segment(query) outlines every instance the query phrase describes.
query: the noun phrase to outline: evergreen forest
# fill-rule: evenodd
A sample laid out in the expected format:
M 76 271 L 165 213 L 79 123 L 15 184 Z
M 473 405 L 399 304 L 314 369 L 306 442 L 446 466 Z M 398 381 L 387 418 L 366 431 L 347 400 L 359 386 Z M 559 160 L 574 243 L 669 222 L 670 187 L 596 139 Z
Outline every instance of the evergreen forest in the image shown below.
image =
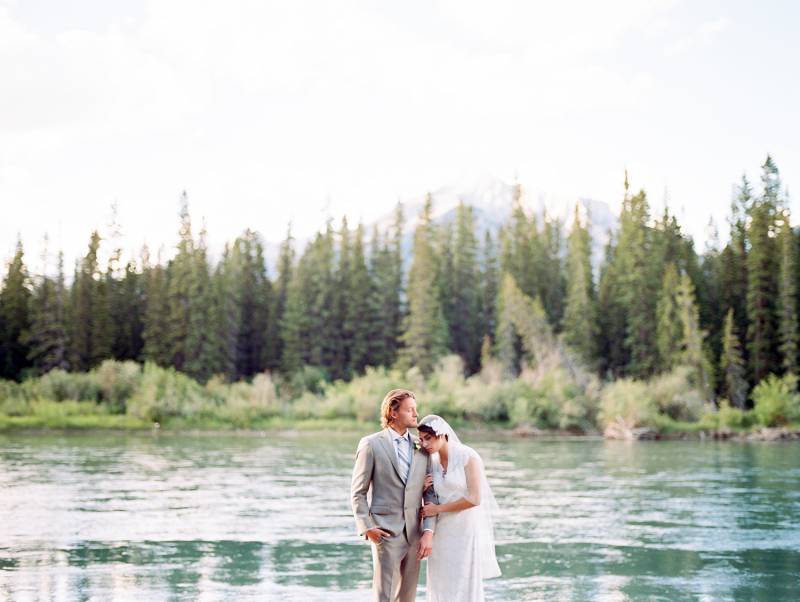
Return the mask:
M 391 227 L 383 231 L 331 220 L 300 250 L 288 231 L 273 273 L 268 273 L 261 236 L 250 228 L 226 245 L 217 261 L 210 260 L 205 231 L 192 222 L 186 193 L 180 197 L 177 245 L 168 262 L 144 248 L 139 257 L 125 260 L 114 239 L 91 231 L 85 253 L 68 272 L 62 256 L 42 273 L 31 272 L 20 240 L 0 287 L 0 405 L 0 413 L 23 415 L 38 401 L 104 403 L 110 414 L 130 414 L 144 382 L 126 390 L 120 383 L 127 372 L 141 380 L 151 373 L 155 388 L 141 417 L 154 420 L 186 411 L 168 406 L 182 396 L 164 385 L 165 373 L 225 404 L 238 387 L 267 387 L 271 404 L 297 403 L 294 412 L 301 416 L 371 418 L 374 411 L 359 412 L 358 401 L 330 401 L 344 394 L 378 404 L 381 387 L 406 384 L 441 393 L 438 408 L 444 414 L 563 428 L 608 424 L 621 417 L 630 427 L 654 423 L 621 404 L 676 381 L 680 391 L 652 401 L 651 411 L 674 421 L 695 420 L 710 412 L 737 412 L 733 422 L 743 426 L 761 398 L 772 413 L 760 422 L 775 424 L 800 421 L 795 382 L 799 360 L 800 232 L 792 226 L 788 198 L 774 160 L 767 156 L 758 183 L 742 177 L 731 204 L 724 244 L 714 235 L 699 252 L 670 210 L 653 216 L 646 191 L 629 191 L 627 176 L 619 221 L 598 268 L 591 263 L 590 216 L 577 204 L 570 224 L 531 214 L 523 205 L 524 191 L 517 184 L 510 218 L 498 231 L 479 236 L 473 208 L 462 203 L 451 223 L 435 223 L 430 194 L 420 215 L 408 216 L 398 203 Z M 407 220 L 415 220 L 411 257 L 403 257 L 403 232 Z M 56 381 L 68 383 L 81 375 L 94 375 L 92 381 L 60 393 Z M 372 392 L 352 390 L 371 375 L 381 381 Z M 494 386 L 500 389 L 472 405 L 462 400 Z M 114 380 L 115 393 L 104 389 L 103 378 Z

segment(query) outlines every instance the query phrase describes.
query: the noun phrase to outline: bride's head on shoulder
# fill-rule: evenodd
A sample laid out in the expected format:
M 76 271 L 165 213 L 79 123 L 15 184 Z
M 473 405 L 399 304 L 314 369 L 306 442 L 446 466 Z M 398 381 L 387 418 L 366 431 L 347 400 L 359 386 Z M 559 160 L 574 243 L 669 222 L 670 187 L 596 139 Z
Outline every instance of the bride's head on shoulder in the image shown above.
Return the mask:
M 422 419 L 419 423 L 417 428 L 419 433 L 420 445 L 425 453 L 432 454 L 447 450 L 448 443 L 450 438 L 448 433 L 449 429 L 447 424 L 441 417 L 434 415 L 429 415 Z

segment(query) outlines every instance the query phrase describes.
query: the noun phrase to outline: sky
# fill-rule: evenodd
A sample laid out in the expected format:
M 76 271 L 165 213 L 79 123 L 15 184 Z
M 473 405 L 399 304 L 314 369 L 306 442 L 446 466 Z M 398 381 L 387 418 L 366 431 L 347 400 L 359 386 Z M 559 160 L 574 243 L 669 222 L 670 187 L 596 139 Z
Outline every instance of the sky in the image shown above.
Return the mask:
M 724 235 L 732 188 L 744 173 L 756 181 L 767 152 L 775 158 L 789 193 L 800 184 L 800 80 L 796 75 L 800 57 L 800 5 L 792 1 L 628 0 L 537 2 L 498 0 L 313 1 L 215 0 L 0 0 L 0 261 L 11 258 L 19 234 L 32 272 L 39 270 L 43 235 L 49 235 L 51 249 L 63 248 L 69 272 L 74 258 L 84 253 L 93 228 L 107 234 L 112 204 L 116 204 L 126 256 L 137 255 L 143 243 L 170 255 L 177 239 L 179 196 L 186 189 L 196 227 L 204 220 L 214 250 L 249 226 L 274 243 L 283 239 L 289 221 L 298 237 L 310 236 L 330 216 L 368 223 L 391 210 L 396 202 L 484 173 L 543 195 L 603 200 L 618 208 L 626 168 L 633 188 L 647 190 L 655 214 L 667 203 L 679 216 L 686 231 L 702 242 L 711 215 Z

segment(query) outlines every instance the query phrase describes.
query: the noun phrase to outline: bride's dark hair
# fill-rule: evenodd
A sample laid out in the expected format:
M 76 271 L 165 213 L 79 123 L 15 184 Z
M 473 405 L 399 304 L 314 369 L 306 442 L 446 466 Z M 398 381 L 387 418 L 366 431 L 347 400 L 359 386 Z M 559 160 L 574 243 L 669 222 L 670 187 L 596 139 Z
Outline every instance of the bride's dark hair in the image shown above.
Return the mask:
M 418 431 L 426 433 L 435 437 L 439 436 L 434 430 L 434 429 L 427 424 L 422 424 L 417 427 Z M 449 438 L 447 434 L 444 434 L 445 439 L 449 441 Z

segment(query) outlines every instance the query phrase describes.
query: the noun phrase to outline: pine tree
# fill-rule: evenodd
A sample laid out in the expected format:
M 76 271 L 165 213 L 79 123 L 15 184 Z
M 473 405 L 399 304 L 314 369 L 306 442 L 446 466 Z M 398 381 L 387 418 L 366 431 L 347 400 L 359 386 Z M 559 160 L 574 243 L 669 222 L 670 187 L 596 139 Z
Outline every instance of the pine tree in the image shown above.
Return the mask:
M 747 399 L 748 385 L 745 376 L 746 371 L 740 343 L 735 330 L 734 310 L 730 308 L 727 313 L 724 323 L 722 338 L 722 353 L 720 358 L 721 384 L 721 392 L 735 408 L 745 409 Z
M 499 261 L 495 244 L 491 232 L 487 229 L 484 235 L 484 242 L 482 251 L 480 283 L 481 287 L 481 335 L 483 340 L 494 335 L 496 327 L 497 301 L 499 290 Z
M 563 318 L 566 293 L 566 283 L 564 269 L 562 265 L 563 247 L 562 225 L 558 219 L 553 219 L 545 216 L 543 228 L 541 233 L 534 232 L 534 241 L 539 241 L 535 248 L 538 252 L 536 263 L 536 287 L 551 324 L 559 326 Z
M 677 272 L 688 274 L 694 284 L 699 278 L 700 268 L 692 239 L 684 235 L 675 215 L 670 213 L 669 208 L 665 207 L 661 219 L 656 221 L 650 233 L 652 237 L 652 250 L 651 261 L 658 266 L 665 266 L 671 263 L 675 265 Z
M 120 300 L 122 323 L 117 331 L 117 336 L 115 356 L 120 359 L 137 360 L 141 357 L 144 343 L 143 338 L 143 319 L 145 308 L 144 277 L 143 273 L 138 271 L 135 261 L 131 260 L 126 263 L 123 279 L 120 284 Z
M 215 359 L 216 373 L 225 377 L 230 381 L 235 381 L 239 379 L 240 375 L 237 368 L 239 361 L 238 355 L 240 334 L 239 329 L 242 323 L 242 317 L 239 278 L 239 272 L 241 268 L 230 245 L 226 244 L 224 248 L 222 257 L 215 268 L 212 280 L 213 298 L 213 316 L 212 323 L 215 334 L 217 349 L 217 355 Z
M 520 184 L 514 186 L 512 212 L 509 222 L 501 231 L 501 271 L 510 274 L 524 294 L 533 297 L 540 293 L 538 278 L 542 263 L 542 257 L 535 218 L 529 219 L 524 210 L 522 200 L 522 190 Z
M 649 206 L 644 190 L 624 202 L 621 218 L 620 235 L 616 258 L 620 263 L 623 286 L 622 295 L 622 302 L 627 314 L 626 327 L 624 343 L 629 351 L 630 358 L 625 370 L 627 374 L 636 378 L 646 378 L 654 372 L 656 364 L 655 317 L 655 299 L 657 295 L 657 266 L 653 266 L 649 260 L 651 242 L 647 222 L 649 215 Z
M 373 365 L 391 366 L 396 362 L 398 345 L 401 337 L 405 313 L 403 302 L 403 234 L 404 220 L 402 204 L 397 204 L 395 211 L 393 224 L 390 232 L 382 242 L 377 226 L 373 231 L 371 243 L 370 264 L 371 279 L 373 283 L 371 304 L 380 318 L 373 342 L 371 354 Z
M 135 299 L 126 298 L 123 281 L 125 270 L 122 265 L 122 250 L 120 244 L 120 240 L 122 236 L 121 227 L 118 220 L 118 210 L 116 202 L 111 205 L 111 218 L 106 239 L 107 244 L 111 246 L 105 273 L 102 284 L 107 305 L 108 325 L 108 343 L 110 347 L 110 355 L 117 359 L 134 359 L 129 356 L 130 339 L 125 330 L 131 327 L 135 316 L 130 313 L 133 308 L 128 305 Z M 135 279 L 135 271 L 130 275 Z
M 571 232 L 568 238 L 568 247 L 566 265 L 567 270 L 566 285 L 567 290 L 566 305 L 563 322 L 564 341 L 588 365 L 593 365 L 595 360 L 595 345 L 597 322 L 591 260 L 591 242 L 588 223 L 582 223 L 580 212 L 580 205 L 576 204 Z
M 63 252 L 58 255 L 58 273 L 54 280 L 47 275 L 48 263 L 47 259 L 48 239 L 45 235 L 43 258 L 43 271 L 34 290 L 31 302 L 31 326 L 25 342 L 30 346 L 28 357 L 40 374 L 46 373 L 53 369 L 64 369 L 68 368 L 67 359 L 66 308 L 64 275 L 63 268 Z
M 397 308 L 392 301 L 394 273 L 394 265 L 391 251 L 387 242 L 381 235 L 377 225 L 374 225 L 369 244 L 369 258 L 368 265 L 370 288 L 368 303 L 371 313 L 376 321 L 373 327 L 373 334 L 370 338 L 368 354 L 370 358 L 369 364 L 377 366 L 391 366 L 395 360 L 395 349 L 397 345 L 397 334 L 394 329 L 391 319 L 392 310 Z
M 681 355 L 681 363 L 691 368 L 691 382 L 702 391 L 706 399 L 710 400 L 713 395 L 713 375 L 711 363 L 708 358 L 704 341 L 707 334 L 700 328 L 699 313 L 696 302 L 694 286 L 688 274 L 682 273 L 675 295 L 675 299 L 682 328 Z
M 439 301 L 445 321 L 448 325 L 447 340 L 447 349 L 453 349 L 453 334 L 451 330 L 456 319 L 454 314 L 455 308 L 454 256 L 453 258 L 454 235 L 452 222 L 446 222 L 435 227 L 435 250 L 437 273 L 434 280 L 438 285 Z
M 25 342 L 31 323 L 30 307 L 31 303 L 31 295 L 29 277 L 24 261 L 24 252 L 22 242 L 18 239 L 14 256 L 8 264 L 0 295 L 0 378 L 11 379 L 20 379 L 24 370 L 30 366 L 29 354 L 31 350 Z
M 338 342 L 341 337 L 341 324 L 333 319 L 334 301 L 336 284 L 335 265 L 335 237 L 331 222 L 329 220 L 324 234 L 319 234 L 310 249 L 308 268 L 306 275 L 308 279 L 306 305 L 309 316 L 311 331 L 309 335 L 308 363 L 315 366 L 328 370 L 335 366 Z
M 721 301 L 721 283 L 722 265 L 718 230 L 712 218 L 710 218 L 707 228 L 709 235 L 700 263 L 700 280 L 705 284 L 701 289 L 705 291 L 703 295 L 698 294 L 698 300 L 701 322 L 709 333 L 708 343 L 712 357 L 718 358 L 721 353 L 721 334 L 726 310 Z
M 495 346 L 494 353 L 501 365 L 506 378 L 515 378 L 519 372 L 519 361 L 521 344 L 514 323 L 510 309 L 511 301 L 508 297 L 510 292 L 514 287 L 518 288 L 511 274 L 504 273 L 502 284 L 498 293 L 496 328 L 494 335 Z
M 598 372 L 605 377 L 610 377 L 622 375 L 629 360 L 629 351 L 624 344 L 626 324 L 626 312 L 623 302 L 623 280 L 620 266 L 616 259 L 617 245 L 617 239 L 609 232 L 609 240 L 606 246 L 598 286 L 598 326 L 596 344 L 598 363 Z
M 498 305 L 498 357 L 507 375 L 516 374 L 518 370 L 517 359 L 517 350 L 513 348 L 516 343 L 513 337 L 517 337 L 522 349 L 522 356 L 535 366 L 555 350 L 554 336 L 541 300 L 537 297 L 532 299 L 521 291 L 510 274 L 504 274 Z
M 782 366 L 786 373 L 797 374 L 798 344 L 797 290 L 796 241 L 796 236 L 790 224 L 789 213 L 785 211 L 782 217 L 782 225 L 779 236 L 780 251 L 779 298 L 778 303 L 780 352 L 782 360 Z
M 187 334 L 185 372 L 199 381 L 204 382 L 214 374 L 221 371 L 216 333 L 210 325 L 214 324 L 214 293 L 207 256 L 206 232 L 204 227 L 200 233 L 197 246 L 194 251 L 189 299 L 189 326 Z
M 523 191 L 520 185 L 516 184 L 513 189 L 512 212 L 508 223 L 500 229 L 500 264 L 501 282 L 508 274 L 522 293 L 530 298 L 541 298 L 543 287 L 542 279 L 546 277 L 546 259 L 535 215 L 528 218 L 523 205 Z M 502 321 L 500 316 L 503 310 L 502 292 L 498 294 L 497 319 L 494 338 L 497 354 L 507 371 L 519 366 L 523 348 L 519 335 L 506 323 Z
M 308 259 L 308 248 L 301 257 L 296 268 L 291 275 L 287 289 L 285 308 L 282 314 L 280 332 L 282 352 L 281 357 L 281 368 L 284 373 L 291 374 L 301 369 L 308 360 L 309 352 L 310 320 L 306 310 L 305 299 L 307 295 L 307 279 L 306 274 Z
M 333 324 L 333 303 L 336 284 L 334 266 L 335 255 L 333 231 L 329 222 L 324 234 L 319 232 L 314 240 L 308 244 L 299 260 L 289 285 L 285 310 L 281 328 L 284 350 L 282 362 L 284 372 L 290 373 L 309 365 L 328 370 L 333 366 L 335 348 L 333 339 L 340 336 L 341 324 Z
M 183 191 L 180 198 L 180 221 L 179 240 L 175 257 L 169 263 L 167 269 L 167 304 L 168 318 L 166 336 L 170 351 L 170 364 L 178 370 L 184 370 L 186 359 L 186 343 L 189 329 L 190 317 L 189 310 L 194 246 L 192 235 L 187 193 Z
M 291 224 L 287 229 L 287 235 L 280 247 L 277 265 L 277 277 L 273 289 L 272 306 L 269 313 L 270 317 L 267 340 L 267 367 L 272 370 L 278 369 L 281 365 L 283 353 L 283 341 L 281 335 L 281 331 L 287 300 L 289 284 L 291 280 L 294 263 L 294 240 L 291 233 Z
M 743 175 L 735 197 L 731 204 L 730 241 L 723 251 L 721 261 L 720 294 L 722 307 L 726 312 L 728 308 L 733 308 L 737 332 L 745 334 L 748 328 L 747 305 L 748 275 L 748 228 L 747 224 L 754 201 L 752 188 L 747 178 Z
M 452 258 L 451 279 L 452 289 L 450 295 L 449 314 L 444 315 L 450 327 L 450 346 L 453 351 L 461 356 L 468 373 L 475 373 L 479 368 L 482 337 L 481 322 L 480 274 L 478 262 L 478 246 L 472 209 L 461 202 L 457 209 L 453 244 L 451 254 Z
M 601 273 L 598 295 L 601 335 L 598 341 L 598 351 L 601 373 L 630 376 L 636 378 L 646 378 L 653 374 L 657 364 L 656 325 L 656 301 L 660 284 L 660 268 L 652 262 L 653 236 L 648 226 L 649 206 L 644 190 L 631 197 L 626 172 L 625 191 L 620 219 L 620 227 L 616 238 L 610 240 L 606 250 L 606 257 Z
M 267 275 L 262 242 L 256 233 L 248 229 L 234 243 L 232 260 L 236 267 L 236 285 L 238 289 L 237 297 L 240 305 L 241 322 L 238 328 L 237 351 L 237 372 L 240 377 L 248 377 L 265 370 L 268 355 L 267 342 L 269 315 L 272 291 Z
M 437 258 L 435 252 L 435 229 L 432 223 L 432 198 L 428 194 L 414 237 L 413 256 L 408 285 L 408 299 L 409 309 L 404 332 L 401 338 L 403 345 L 400 355 L 401 365 L 405 367 L 417 366 L 426 376 L 432 372 L 439 357 L 447 351 L 447 326 L 444 317 L 437 288 L 436 277 L 438 271 Z
M 775 188 L 776 172 L 769 156 L 763 168 L 762 182 L 764 186 L 764 194 L 750 206 L 748 232 L 749 250 L 747 257 L 747 311 L 748 323 L 747 334 L 749 363 L 753 381 L 757 382 L 771 372 L 778 363 L 777 352 L 778 348 L 776 299 L 778 292 L 777 274 L 779 269 L 778 251 L 776 243 L 778 202 L 776 198 Z
M 354 325 L 348 319 L 349 289 L 351 285 L 352 270 L 351 259 L 352 252 L 349 227 L 346 217 L 343 217 L 339 234 L 339 244 L 338 261 L 335 271 L 336 284 L 331 291 L 332 305 L 331 321 L 341 325 L 340 336 L 332 342 L 332 362 L 330 366 L 330 374 L 333 379 L 349 379 L 351 375 L 350 356 L 353 344 L 354 332 Z
M 112 336 L 104 276 L 100 271 L 98 261 L 98 253 L 101 240 L 98 232 L 94 231 L 91 236 L 87 253 L 76 268 L 71 290 L 70 345 L 70 365 L 74 370 L 85 371 L 95 366 L 104 359 L 111 357 L 112 351 Z
M 94 297 L 94 309 L 91 346 L 92 352 L 90 366 L 97 366 L 105 359 L 114 358 L 113 348 L 116 331 L 110 312 L 110 284 L 104 277 L 102 273 L 98 273 L 96 281 L 93 285 Z
M 354 236 L 346 290 L 345 316 L 343 329 L 350 343 L 348 353 L 347 375 L 361 374 L 367 366 L 374 362 L 371 353 L 374 348 L 372 341 L 375 333 L 380 331 L 381 316 L 373 302 L 375 300 L 374 285 L 366 260 L 364 249 L 364 226 L 359 223 Z
M 141 355 L 143 361 L 152 362 L 163 367 L 169 366 L 171 362 L 171 346 L 168 337 L 168 305 L 167 276 L 166 269 L 161 263 L 160 252 L 155 265 L 151 266 L 149 250 L 145 245 L 142 251 L 142 263 L 143 293 L 144 299 L 142 336 L 143 344 Z
M 665 269 L 656 311 L 657 319 L 657 332 L 656 336 L 659 359 L 658 366 L 661 371 L 667 372 L 682 361 L 682 342 L 684 338 L 684 326 L 682 322 L 677 296 L 681 278 L 674 263 L 670 262 Z
M 388 327 L 386 341 L 387 347 L 387 365 L 391 364 L 397 360 L 398 352 L 398 343 L 401 339 L 402 331 L 408 309 L 405 303 L 406 292 L 404 288 L 404 271 L 403 232 L 405 221 L 402 203 L 398 203 L 395 210 L 390 247 L 387 248 L 390 268 L 388 274 L 386 295 L 382 297 L 385 301 L 382 307 L 382 315 L 386 316 Z

